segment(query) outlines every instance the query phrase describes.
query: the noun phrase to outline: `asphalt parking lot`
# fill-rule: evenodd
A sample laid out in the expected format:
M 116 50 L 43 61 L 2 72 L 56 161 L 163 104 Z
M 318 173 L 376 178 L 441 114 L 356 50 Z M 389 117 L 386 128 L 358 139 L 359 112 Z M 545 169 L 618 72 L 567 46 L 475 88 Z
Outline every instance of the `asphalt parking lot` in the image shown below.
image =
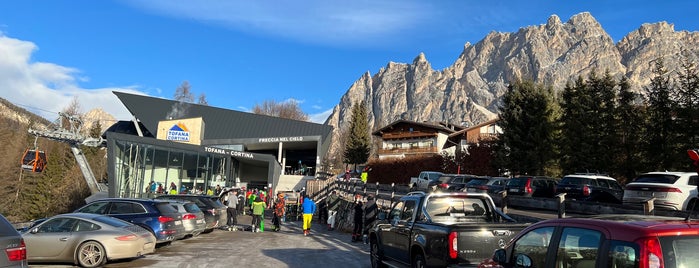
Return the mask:
M 320 224 L 314 219 L 311 235 L 304 237 L 301 226 L 302 221 L 285 222 L 280 232 L 266 231 L 261 233 L 215 230 L 211 233 L 203 234 L 196 237 L 175 241 L 170 245 L 158 248 L 155 253 L 131 260 L 110 262 L 104 267 L 168 267 L 187 268 L 204 267 L 208 268 L 221 267 L 279 267 L 302 268 L 331 266 L 335 268 L 344 267 L 352 267 L 363 268 L 370 267 L 369 246 L 362 243 L 351 243 L 351 234 L 340 231 L 328 231 L 326 223 Z M 251 216 L 238 216 L 238 222 L 249 227 Z M 74 267 L 69 265 L 45 265 L 30 265 L 30 267 Z M 265 219 L 266 227 L 271 226 L 271 219 Z
M 175 241 L 170 245 L 157 248 L 155 253 L 131 260 L 120 260 L 107 263 L 104 267 L 118 268 L 133 267 L 163 267 L 194 268 L 203 267 L 207 268 L 226 267 L 277 267 L 306 268 L 310 267 L 357 268 L 370 268 L 369 246 L 362 243 L 352 243 L 350 233 L 336 230 L 328 232 L 326 223 L 320 223 L 314 218 L 311 235 L 304 237 L 301 226 L 302 221 L 285 222 L 280 232 L 267 231 L 260 233 L 253 233 L 249 231 L 226 231 L 217 229 L 210 233 L 187 239 Z M 556 213 L 548 211 L 526 211 L 514 209 L 510 209 L 510 215 L 520 221 L 532 222 L 544 219 L 556 218 Z M 61 264 L 31 264 L 31 268 L 46 267 L 59 268 L 76 266 Z M 247 215 L 238 215 L 238 222 L 243 226 L 249 227 L 252 218 Z M 271 219 L 265 218 L 268 229 L 271 224 Z

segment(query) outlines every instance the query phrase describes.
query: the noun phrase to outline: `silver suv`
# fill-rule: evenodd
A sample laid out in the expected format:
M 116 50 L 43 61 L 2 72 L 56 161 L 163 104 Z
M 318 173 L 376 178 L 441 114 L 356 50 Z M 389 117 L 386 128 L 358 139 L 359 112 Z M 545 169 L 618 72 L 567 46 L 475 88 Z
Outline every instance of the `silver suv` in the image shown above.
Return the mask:
M 22 237 L 12 224 L 0 213 L 0 248 L 4 249 L 4 254 L 0 253 L 0 267 L 28 267 L 26 248 L 25 243 Z
M 634 179 L 631 183 L 627 184 L 624 192 L 623 199 L 624 204 L 640 204 L 654 197 L 654 206 L 660 208 L 672 210 L 699 210 L 697 188 L 699 177 L 696 172 L 649 172 L 641 175 Z

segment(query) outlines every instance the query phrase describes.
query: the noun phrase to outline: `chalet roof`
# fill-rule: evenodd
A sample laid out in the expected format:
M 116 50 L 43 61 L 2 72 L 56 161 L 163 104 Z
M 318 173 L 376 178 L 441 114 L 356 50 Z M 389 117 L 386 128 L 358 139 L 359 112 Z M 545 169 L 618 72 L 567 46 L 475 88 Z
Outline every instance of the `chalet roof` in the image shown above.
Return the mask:
M 468 131 L 481 128 L 481 127 L 496 123 L 499 121 L 499 118 L 495 118 L 478 124 L 458 131 L 452 133 L 448 136 L 448 140 L 452 142 L 447 142 L 444 147 L 447 148 L 452 146 L 460 140 L 462 136 L 464 136 Z
M 443 122 L 420 122 L 402 119 L 395 121 L 390 124 L 379 129 L 373 132 L 372 135 L 377 136 L 381 136 L 385 132 L 389 132 L 399 125 L 403 124 L 410 125 L 419 126 L 433 129 L 439 132 L 448 133 L 452 133 L 456 131 L 459 131 L 463 129 L 463 127 Z

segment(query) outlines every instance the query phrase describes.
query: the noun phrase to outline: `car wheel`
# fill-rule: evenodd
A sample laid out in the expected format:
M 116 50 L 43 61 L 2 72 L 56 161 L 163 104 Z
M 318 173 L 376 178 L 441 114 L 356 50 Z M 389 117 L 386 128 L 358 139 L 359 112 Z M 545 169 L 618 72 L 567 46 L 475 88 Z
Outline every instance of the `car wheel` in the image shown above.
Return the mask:
M 378 244 L 375 240 L 371 242 L 371 251 L 370 255 L 372 268 L 383 268 L 387 266 L 382 262 L 383 260 L 383 256 Z
M 422 268 L 426 267 L 426 263 L 425 258 L 422 254 L 416 254 L 413 258 L 412 264 L 411 267 L 414 268 Z
M 99 243 L 95 241 L 87 241 L 82 244 L 78 247 L 77 254 L 77 258 L 78 264 L 82 267 L 97 267 L 101 266 L 106 262 L 107 258 L 105 250 L 103 246 Z
M 699 207 L 697 207 L 697 199 L 692 199 L 688 204 L 686 210 L 689 211 L 699 211 Z

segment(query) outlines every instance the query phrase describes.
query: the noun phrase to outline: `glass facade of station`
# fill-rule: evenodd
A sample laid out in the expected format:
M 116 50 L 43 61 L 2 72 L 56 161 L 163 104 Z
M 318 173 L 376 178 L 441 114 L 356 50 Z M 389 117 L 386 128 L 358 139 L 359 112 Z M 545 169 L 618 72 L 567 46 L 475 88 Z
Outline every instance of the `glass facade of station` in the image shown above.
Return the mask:
M 228 178 L 233 177 L 229 174 L 231 162 L 237 162 L 230 157 L 202 152 L 198 150 L 185 150 L 176 148 L 116 139 L 110 149 L 113 153 L 114 161 L 114 171 L 111 189 L 115 191 L 114 196 L 132 198 L 147 198 L 159 193 L 163 194 L 170 192 L 172 185 L 178 193 L 206 193 L 208 188 L 214 189 L 218 185 L 225 187 L 234 184 Z M 156 184 L 154 189 L 149 187 L 151 182 Z

